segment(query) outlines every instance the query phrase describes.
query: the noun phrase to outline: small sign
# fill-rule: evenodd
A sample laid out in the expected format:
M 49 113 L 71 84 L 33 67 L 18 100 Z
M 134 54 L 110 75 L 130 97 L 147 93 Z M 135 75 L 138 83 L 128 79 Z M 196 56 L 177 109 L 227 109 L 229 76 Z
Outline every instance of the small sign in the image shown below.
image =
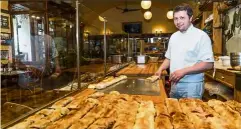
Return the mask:
M 8 29 L 9 29 L 9 18 L 10 17 L 6 16 L 1 15 L 0 20 L 0 22 L 1 28 Z

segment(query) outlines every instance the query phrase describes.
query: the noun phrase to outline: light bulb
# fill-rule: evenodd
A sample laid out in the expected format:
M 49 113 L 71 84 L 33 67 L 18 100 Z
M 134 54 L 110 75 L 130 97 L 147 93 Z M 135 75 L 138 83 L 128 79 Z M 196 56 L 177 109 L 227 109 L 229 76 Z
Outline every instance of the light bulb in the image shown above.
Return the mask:
M 167 18 L 169 19 L 173 19 L 173 10 L 169 10 L 167 13 Z
M 141 3 L 141 7 L 144 9 L 149 9 L 151 6 L 151 0 L 142 0 Z
M 144 18 L 147 20 L 151 19 L 152 17 L 152 13 L 150 11 L 146 11 L 144 14 Z
M 102 17 L 100 16 L 99 16 L 99 20 L 103 22 L 106 20 Z

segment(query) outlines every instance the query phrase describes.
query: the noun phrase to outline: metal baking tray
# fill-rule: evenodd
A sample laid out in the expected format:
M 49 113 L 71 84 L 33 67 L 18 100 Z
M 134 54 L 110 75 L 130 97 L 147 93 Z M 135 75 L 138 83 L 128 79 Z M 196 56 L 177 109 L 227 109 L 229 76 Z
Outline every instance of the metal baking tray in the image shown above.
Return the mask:
M 145 95 L 156 96 L 160 96 L 160 92 L 159 81 L 153 82 L 153 83 L 145 81 L 145 79 L 137 78 L 129 78 L 125 80 L 123 80 L 104 89 L 98 90 L 97 91 L 108 93 L 111 91 L 117 91 L 121 93 L 121 94 L 138 95 Z

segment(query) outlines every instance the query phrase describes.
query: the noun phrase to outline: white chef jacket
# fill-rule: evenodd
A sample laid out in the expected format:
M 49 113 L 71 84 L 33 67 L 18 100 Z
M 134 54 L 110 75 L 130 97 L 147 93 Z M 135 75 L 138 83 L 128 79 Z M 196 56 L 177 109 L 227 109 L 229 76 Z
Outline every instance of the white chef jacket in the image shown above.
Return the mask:
M 171 73 L 177 70 L 192 66 L 199 62 L 214 62 L 212 47 L 210 38 L 209 37 L 205 32 L 195 27 L 191 24 L 187 30 L 188 31 L 182 32 L 178 31 L 173 34 L 170 38 L 168 46 L 168 49 L 165 55 L 166 58 L 170 59 L 170 73 Z M 181 80 L 180 78 L 179 82 L 199 82 L 204 80 L 204 75 L 203 73 L 199 73 L 197 74 L 193 74 L 185 75 Z

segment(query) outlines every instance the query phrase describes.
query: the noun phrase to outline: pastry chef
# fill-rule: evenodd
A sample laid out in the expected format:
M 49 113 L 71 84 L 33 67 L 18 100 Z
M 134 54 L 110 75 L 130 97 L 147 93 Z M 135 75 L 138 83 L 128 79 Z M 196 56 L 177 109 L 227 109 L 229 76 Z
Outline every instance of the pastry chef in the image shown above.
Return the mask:
M 164 61 L 155 74 L 161 76 L 162 71 L 170 67 L 170 76 L 169 80 L 171 81 L 171 90 L 169 94 L 171 98 L 197 98 L 201 99 L 204 91 L 204 71 L 208 70 L 213 68 L 214 64 L 214 60 L 212 48 L 211 41 L 208 35 L 203 31 L 193 26 L 192 22 L 193 16 L 193 12 L 191 7 L 187 4 L 183 4 L 175 7 L 173 15 L 174 23 L 178 31 L 172 34 L 170 38 L 168 48 L 165 57 L 166 57 Z

